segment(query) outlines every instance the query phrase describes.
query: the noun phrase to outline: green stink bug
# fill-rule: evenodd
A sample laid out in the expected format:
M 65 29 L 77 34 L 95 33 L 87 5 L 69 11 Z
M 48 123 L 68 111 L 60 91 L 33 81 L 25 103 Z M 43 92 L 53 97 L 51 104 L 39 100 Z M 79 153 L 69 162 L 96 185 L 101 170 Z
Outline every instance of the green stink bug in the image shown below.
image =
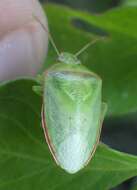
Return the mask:
M 85 46 L 75 55 L 68 53 L 59 53 L 50 35 L 51 41 L 58 55 L 58 59 L 57 63 L 50 67 L 47 71 L 43 73 L 42 78 L 42 83 L 41 87 L 35 87 L 34 90 L 36 91 L 41 90 L 43 98 L 42 119 L 42 127 L 43 127 L 47 143 L 52 154 L 54 159 L 58 165 L 69 173 L 76 173 L 85 166 L 86 166 L 94 154 L 99 141 L 101 129 L 102 124 L 106 110 L 106 104 L 102 102 L 102 81 L 100 77 L 82 65 L 80 61 L 77 57 L 80 53 L 84 51 L 88 46 L 95 42 L 90 43 Z M 46 30 L 42 23 L 38 20 L 44 29 Z

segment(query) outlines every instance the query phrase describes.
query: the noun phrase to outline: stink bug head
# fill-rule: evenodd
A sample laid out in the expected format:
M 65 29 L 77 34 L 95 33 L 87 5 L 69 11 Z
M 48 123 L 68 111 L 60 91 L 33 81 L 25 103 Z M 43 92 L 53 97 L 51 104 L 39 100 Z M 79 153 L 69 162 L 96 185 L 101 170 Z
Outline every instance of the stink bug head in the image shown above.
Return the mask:
M 77 57 L 83 52 L 91 45 L 95 43 L 101 38 L 96 39 L 87 44 L 81 49 L 77 53 L 73 54 L 65 52 L 60 53 L 57 48 L 49 32 L 39 19 L 35 17 L 35 18 L 41 25 L 45 31 L 49 33 L 49 37 L 52 44 L 58 56 L 58 62 L 52 66 L 40 77 L 37 79 L 40 83 L 41 87 L 35 87 L 35 91 L 39 90 L 40 93 L 42 93 L 43 100 L 42 117 L 42 125 L 47 143 L 52 154 L 54 159 L 59 166 L 69 173 L 76 173 L 85 166 L 86 166 L 92 157 L 95 151 L 99 141 L 100 133 L 102 124 L 106 110 L 106 104 L 102 102 L 102 81 L 100 77 L 81 64 L 81 62 Z
M 63 52 L 59 55 L 58 60 L 59 61 L 66 64 L 81 64 L 81 61 L 77 58 L 78 57 L 73 54 L 65 52 Z

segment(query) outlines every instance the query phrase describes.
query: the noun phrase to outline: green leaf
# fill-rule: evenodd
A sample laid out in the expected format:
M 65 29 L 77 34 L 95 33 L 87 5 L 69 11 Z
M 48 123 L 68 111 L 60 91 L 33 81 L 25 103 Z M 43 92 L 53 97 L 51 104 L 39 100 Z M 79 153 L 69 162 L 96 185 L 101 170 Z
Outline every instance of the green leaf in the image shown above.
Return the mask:
M 80 57 L 85 65 L 93 71 L 100 75 L 103 80 L 103 97 L 104 101 L 108 103 L 108 115 L 117 116 L 121 115 L 125 115 L 137 111 L 137 68 L 137 62 L 136 64 L 137 56 L 137 26 L 136 22 L 137 18 L 137 7 L 122 6 L 116 9 L 113 9 L 104 13 L 100 15 L 92 15 L 88 13 L 73 10 L 64 6 L 59 6 L 50 4 L 45 7 L 49 21 L 49 25 L 51 32 L 56 44 L 60 51 L 76 52 L 88 42 L 95 38 L 99 37 L 103 35 L 107 36 L 106 40 L 98 42 L 98 43 L 90 48 L 84 53 Z M 49 56 L 46 62 L 46 69 L 49 65 L 54 64 L 56 56 L 52 47 L 49 52 Z M 81 25 L 84 25 L 87 31 L 87 32 L 81 29 Z
M 130 189 L 133 190 L 137 190 L 137 184 L 133 185 L 134 186 Z M 136 182 L 135 181 L 135 183 L 136 183 Z
M 135 186 L 130 190 L 137 190 L 137 186 Z
M 70 190 L 77 190 L 75 189 L 84 190 L 107 190 L 120 183 L 130 177 L 137 175 L 137 157 L 115 151 L 104 145 L 100 145 L 93 159 L 87 167 L 78 173 L 73 175 L 68 174 L 58 167 L 57 167 L 52 158 L 45 142 L 44 136 L 41 125 L 41 120 L 40 115 L 42 102 L 40 97 L 33 93 L 32 87 L 36 83 L 33 81 L 24 79 L 8 83 L 5 85 L 0 86 L 0 190 L 33 190 L 59 190 L 63 189 Z
M 137 6 L 137 0 L 125 0 L 123 3 L 123 5 L 130 6 Z

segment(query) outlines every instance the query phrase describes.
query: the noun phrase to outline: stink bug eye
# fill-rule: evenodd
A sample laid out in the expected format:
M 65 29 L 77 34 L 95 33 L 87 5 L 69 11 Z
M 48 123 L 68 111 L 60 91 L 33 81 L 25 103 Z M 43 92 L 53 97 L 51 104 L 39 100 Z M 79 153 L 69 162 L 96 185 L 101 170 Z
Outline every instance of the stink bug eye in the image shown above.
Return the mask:
M 74 54 L 68 53 L 66 52 L 60 53 L 57 48 L 49 32 L 46 28 L 37 17 L 34 17 L 41 25 L 44 30 L 49 33 L 49 37 L 52 44 L 58 56 L 58 62 L 52 66 L 44 73 L 40 79 L 41 86 L 37 88 L 35 86 L 35 91 L 39 90 L 42 94 L 43 98 L 42 119 L 42 124 L 44 131 L 47 143 L 52 154 L 54 159 L 59 166 L 69 173 L 76 173 L 86 165 L 93 156 L 99 141 L 102 123 L 106 112 L 106 104 L 102 102 L 102 81 L 100 77 L 81 64 L 81 62 L 78 58 L 79 55 L 86 50 L 89 46 L 101 39 L 97 39 L 85 45 L 81 50 Z

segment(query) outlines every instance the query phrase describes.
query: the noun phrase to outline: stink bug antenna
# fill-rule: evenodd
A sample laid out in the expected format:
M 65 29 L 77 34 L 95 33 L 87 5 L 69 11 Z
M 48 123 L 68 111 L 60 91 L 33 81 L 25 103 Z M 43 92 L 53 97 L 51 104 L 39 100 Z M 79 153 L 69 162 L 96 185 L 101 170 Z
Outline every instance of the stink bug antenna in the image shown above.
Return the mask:
M 34 19 L 39 23 L 40 23 L 40 24 L 44 30 L 44 31 L 48 33 L 50 41 L 52 45 L 58 56 L 60 55 L 60 53 L 56 46 L 54 41 L 49 31 L 39 18 L 37 16 L 33 15 Z
M 104 40 L 104 37 L 100 38 L 97 38 L 88 43 L 75 54 L 76 57 L 80 55 L 82 53 L 92 45 L 96 43 L 96 42 L 102 40 L 100 39 Z

